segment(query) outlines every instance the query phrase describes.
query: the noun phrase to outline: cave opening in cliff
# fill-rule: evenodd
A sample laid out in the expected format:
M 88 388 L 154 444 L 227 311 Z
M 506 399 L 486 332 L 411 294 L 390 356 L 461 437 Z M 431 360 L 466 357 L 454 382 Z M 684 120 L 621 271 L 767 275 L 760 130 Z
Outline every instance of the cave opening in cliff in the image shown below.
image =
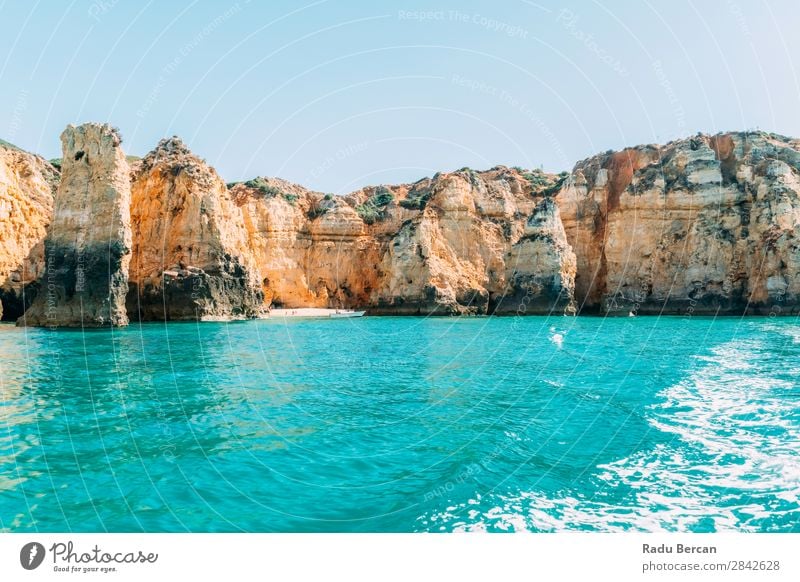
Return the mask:
M 21 317 L 30 305 L 35 294 L 34 289 L 29 289 L 20 296 L 13 291 L 0 289 L 0 303 L 2 314 L 0 321 L 7 322 L 14 322 Z

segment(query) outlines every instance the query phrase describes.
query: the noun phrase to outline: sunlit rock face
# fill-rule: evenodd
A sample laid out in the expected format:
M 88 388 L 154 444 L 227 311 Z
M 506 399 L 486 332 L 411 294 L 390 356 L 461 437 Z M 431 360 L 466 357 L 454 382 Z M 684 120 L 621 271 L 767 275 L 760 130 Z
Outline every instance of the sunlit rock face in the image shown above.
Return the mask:
M 529 313 L 572 312 L 575 256 L 567 245 L 557 207 L 550 198 L 550 191 L 557 178 L 543 174 L 525 176 L 523 172 L 500 166 L 486 172 L 464 170 L 449 174 L 439 174 L 432 179 L 415 185 L 409 196 L 412 200 L 425 199 L 424 208 L 414 216 L 402 222 L 380 265 L 384 278 L 374 297 L 378 309 L 391 313 Z
M 44 270 L 39 281 L 40 290 L 31 306 L 20 320 L 19 324 L 35 326 L 84 327 L 120 326 L 128 324 L 125 302 L 127 292 L 131 242 L 130 219 L 130 189 L 129 170 L 118 131 L 106 124 L 89 123 L 78 126 L 69 125 L 61 135 L 63 156 L 60 181 L 55 197 L 53 217 L 44 240 Z
M 223 320 L 255 317 L 262 312 L 263 299 L 255 266 L 251 262 L 241 211 L 233 202 L 225 184 L 213 169 L 189 150 L 178 137 L 161 140 L 155 149 L 142 159 L 133 182 L 131 213 L 133 240 L 128 307 L 132 318 L 144 320 Z
M 798 228 L 800 221 L 800 144 L 795 140 L 761 132 L 700 135 L 662 145 L 645 145 L 591 157 L 560 176 L 500 166 L 481 172 L 465 168 L 408 184 L 371 186 L 343 196 L 312 191 L 278 178 L 260 178 L 228 185 L 177 138 L 164 139 L 144 159 L 128 164 L 117 132 L 107 125 L 88 124 L 64 130 L 61 173 L 39 157 L 0 144 L 0 297 L 6 318 L 17 318 L 38 289 L 42 289 L 21 322 L 31 325 L 91 326 L 124 325 L 129 317 L 144 320 L 223 320 L 259 317 L 271 307 L 361 308 L 375 314 L 670 313 L 795 313 L 800 292 Z
M 44 239 L 47 227 L 52 219 L 54 193 L 59 179 L 59 171 L 41 157 L 18 149 L 10 145 L 0 144 L 0 312 L 4 320 L 13 321 L 22 315 L 36 294 L 39 279 L 44 271 Z
M 568 241 L 577 255 L 576 299 L 581 309 L 615 313 L 795 313 L 800 290 L 798 242 L 800 219 L 800 142 L 760 131 L 694 137 L 659 146 L 642 146 L 596 156 L 578 163 L 557 198 Z
M 479 173 L 468 169 L 424 179 L 410 185 L 369 187 L 345 196 L 324 195 L 281 180 L 261 178 L 231 187 L 234 199 L 242 209 L 255 264 L 259 266 L 265 298 L 271 305 L 286 307 L 355 307 L 386 314 L 458 314 L 572 312 L 575 257 L 567 244 L 557 205 L 551 200 L 557 177 L 539 173 L 525 175 L 522 171 L 501 167 Z

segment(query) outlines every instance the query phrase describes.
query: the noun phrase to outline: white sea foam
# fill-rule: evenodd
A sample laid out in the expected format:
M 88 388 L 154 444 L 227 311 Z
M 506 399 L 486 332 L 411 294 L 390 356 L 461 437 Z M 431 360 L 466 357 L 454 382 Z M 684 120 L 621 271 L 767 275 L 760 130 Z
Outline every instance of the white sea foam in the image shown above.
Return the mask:
M 758 341 L 735 340 L 712 350 L 711 356 L 697 358 L 704 364 L 684 380 L 661 392 L 662 402 L 648 411 L 652 427 L 675 438 L 625 458 L 598 467 L 593 479 L 604 494 L 591 499 L 567 492 L 554 496 L 533 490 L 510 496 L 484 495 L 480 514 L 473 506 L 468 521 L 458 521 L 465 514 L 452 506 L 430 523 L 433 529 L 480 530 L 490 527 L 509 531 L 591 529 L 606 531 L 636 530 L 649 531 L 688 531 L 703 525 L 703 529 L 761 531 L 758 520 L 786 518 L 784 524 L 800 519 L 800 429 L 790 416 L 798 404 L 785 395 L 794 388 L 789 367 L 776 371 L 773 353 Z M 625 505 L 605 501 L 606 494 L 624 490 L 630 493 L 614 497 L 627 499 Z M 800 339 L 800 331 L 789 329 L 785 333 Z
M 564 339 L 564 335 L 556 330 L 555 326 L 551 326 L 549 330 L 550 331 L 549 340 L 554 344 L 560 349 L 563 347 Z

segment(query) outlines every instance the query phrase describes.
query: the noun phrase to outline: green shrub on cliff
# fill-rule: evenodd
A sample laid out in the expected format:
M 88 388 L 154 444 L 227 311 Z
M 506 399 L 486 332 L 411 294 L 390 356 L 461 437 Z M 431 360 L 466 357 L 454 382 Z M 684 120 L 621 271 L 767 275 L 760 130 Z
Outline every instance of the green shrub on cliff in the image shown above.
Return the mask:
M 540 170 L 536 169 L 522 174 L 522 177 L 526 179 L 529 183 L 533 193 L 545 196 L 553 196 L 562 188 L 570 173 L 565 171 L 560 173 L 555 181 L 551 181 L 549 176 Z
M 388 205 L 394 198 L 394 194 L 386 188 L 382 186 L 376 187 L 375 194 L 369 199 L 374 205 L 379 207 Z
M 385 207 L 394 200 L 394 195 L 386 187 L 380 186 L 375 189 L 374 194 L 364 203 L 356 206 L 355 210 L 365 223 L 371 224 L 385 217 Z
M 538 190 L 548 186 L 549 180 L 546 174 L 540 170 L 534 170 L 522 173 L 522 177 L 526 179 L 534 190 Z
M 283 193 L 281 190 L 272 186 L 262 177 L 257 177 L 257 178 L 243 182 L 246 187 L 255 189 L 267 197 L 275 197 Z
M 330 206 L 324 206 L 319 200 L 312 196 L 309 203 L 309 209 L 306 213 L 307 217 L 311 220 L 313 220 L 325 214 L 330 210 Z M 332 199 L 326 196 L 323 200 L 327 201 Z
M 416 193 L 410 192 L 408 198 L 399 201 L 400 206 L 407 209 L 418 210 L 423 210 L 427 204 L 432 195 L 432 191 L 428 191 L 421 193 Z
M 11 143 L 4 140 L 0 139 L 0 146 L 2 146 L 10 149 L 19 151 L 23 151 L 22 149 L 15 145 Z
M 366 224 L 372 224 L 380 219 L 382 214 L 381 210 L 372 205 L 367 201 L 366 203 L 356 206 L 355 210 L 357 213 Z
M 119 146 L 123 143 L 123 139 L 121 131 L 118 126 L 112 126 L 111 131 L 112 135 L 115 141 L 115 146 Z
M 561 189 L 570 175 L 570 172 L 562 171 L 559 175 L 557 180 L 551 185 L 541 192 L 545 196 L 552 196 L 558 193 Z
M 307 216 L 311 221 L 327 213 L 329 209 L 324 207 L 316 207 L 311 209 L 307 212 Z

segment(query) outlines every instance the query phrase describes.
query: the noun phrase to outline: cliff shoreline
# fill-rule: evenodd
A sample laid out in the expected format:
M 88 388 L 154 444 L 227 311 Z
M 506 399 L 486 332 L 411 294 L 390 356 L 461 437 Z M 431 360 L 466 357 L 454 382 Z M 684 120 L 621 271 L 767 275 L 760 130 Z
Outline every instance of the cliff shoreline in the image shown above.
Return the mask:
M 697 136 L 660 145 L 644 145 L 590 157 L 559 175 L 499 165 L 483 172 L 465 168 L 404 184 L 367 187 L 343 196 L 315 192 L 278 178 L 261 177 L 229 185 L 177 137 L 165 139 L 140 161 L 125 156 L 119 131 L 103 123 L 68 127 L 62 136 L 64 155 L 59 168 L 32 154 L 0 144 L 0 299 L 4 320 L 18 319 L 18 324 L 58 327 L 122 326 L 129 321 L 213 321 L 258 318 L 272 307 L 365 309 L 370 315 L 795 315 L 800 313 L 800 141 L 773 134 L 749 131 Z

